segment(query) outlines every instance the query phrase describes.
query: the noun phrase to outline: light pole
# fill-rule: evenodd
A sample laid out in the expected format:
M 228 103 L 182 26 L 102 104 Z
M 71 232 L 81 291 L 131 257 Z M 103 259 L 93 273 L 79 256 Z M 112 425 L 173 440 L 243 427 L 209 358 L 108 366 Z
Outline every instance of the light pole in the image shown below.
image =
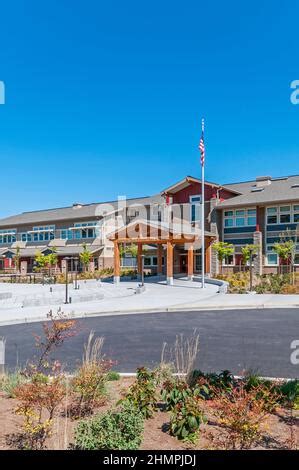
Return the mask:
M 69 303 L 68 298 L 68 262 L 70 258 L 69 257 L 65 257 L 67 258 L 64 258 L 65 264 L 65 302 L 63 303 L 67 304 Z

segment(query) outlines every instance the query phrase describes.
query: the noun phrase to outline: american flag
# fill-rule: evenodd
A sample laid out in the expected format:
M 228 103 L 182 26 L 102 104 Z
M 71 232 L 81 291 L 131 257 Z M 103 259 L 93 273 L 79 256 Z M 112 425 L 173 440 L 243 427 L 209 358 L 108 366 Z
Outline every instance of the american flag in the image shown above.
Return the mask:
M 204 166 L 205 162 L 205 150 L 204 139 L 204 135 L 202 131 L 202 135 L 200 140 L 199 147 L 201 158 L 200 157 L 201 163 L 201 165 Z

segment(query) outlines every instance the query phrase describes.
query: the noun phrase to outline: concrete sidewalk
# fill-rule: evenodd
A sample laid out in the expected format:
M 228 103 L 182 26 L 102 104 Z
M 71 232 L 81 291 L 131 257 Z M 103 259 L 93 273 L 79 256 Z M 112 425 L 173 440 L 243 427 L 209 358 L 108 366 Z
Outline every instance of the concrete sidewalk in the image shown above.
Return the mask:
M 173 286 L 166 286 L 163 282 L 153 283 L 146 283 L 146 290 L 140 294 L 135 294 L 137 282 L 122 282 L 120 286 L 115 286 L 106 282 L 93 288 L 103 292 L 103 298 L 99 300 L 91 300 L 64 305 L 63 301 L 60 305 L 45 305 L 25 307 L 16 304 L 9 306 L 9 301 L 5 299 L 1 300 L 0 311 L 0 325 L 31 322 L 45 320 L 50 309 L 55 313 L 59 308 L 64 312 L 75 318 L 100 315 L 98 316 L 156 312 L 162 312 L 237 309 L 288 308 L 294 308 L 299 307 L 299 295 L 291 295 L 225 294 L 218 293 L 218 287 L 207 283 L 204 291 L 198 282 L 192 282 L 185 279 L 176 279 Z M 92 285 L 85 282 L 81 289 L 82 295 L 85 290 L 92 293 Z M 39 291 L 43 286 L 36 286 L 36 295 L 40 295 Z M 29 289 L 28 294 L 33 295 L 34 291 Z M 69 291 L 72 296 L 72 289 L 71 285 Z M 15 290 L 17 285 L 13 285 Z M 0 291 L 3 291 L 2 285 Z

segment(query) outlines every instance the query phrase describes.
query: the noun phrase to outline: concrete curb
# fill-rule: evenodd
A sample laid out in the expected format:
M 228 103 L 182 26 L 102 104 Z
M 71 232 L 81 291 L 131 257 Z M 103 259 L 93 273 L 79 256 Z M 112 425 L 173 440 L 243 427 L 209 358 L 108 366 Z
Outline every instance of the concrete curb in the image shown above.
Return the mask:
M 235 305 L 231 306 L 217 305 L 184 306 L 162 307 L 143 309 L 133 309 L 108 311 L 83 313 L 69 313 L 69 318 L 77 319 L 81 319 L 94 317 L 109 316 L 132 315 L 155 313 L 182 313 L 206 311 L 212 311 L 219 310 L 223 311 L 228 310 L 262 310 L 266 309 L 299 308 L 299 304 L 271 304 L 249 305 Z M 15 319 L 0 321 L 0 327 L 18 324 L 25 324 L 48 321 L 46 316 L 29 318 Z

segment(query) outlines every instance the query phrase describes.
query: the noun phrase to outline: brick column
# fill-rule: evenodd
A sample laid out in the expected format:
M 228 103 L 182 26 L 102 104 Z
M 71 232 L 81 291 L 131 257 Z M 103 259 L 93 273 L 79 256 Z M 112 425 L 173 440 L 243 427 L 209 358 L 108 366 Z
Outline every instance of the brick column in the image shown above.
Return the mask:
M 61 271 L 64 275 L 66 272 L 66 266 L 67 260 L 63 259 L 61 261 Z
M 28 264 L 26 260 L 22 260 L 24 261 L 21 261 L 20 266 L 20 271 L 21 275 L 25 275 L 27 274 Z
M 255 231 L 253 235 L 253 244 L 258 246 L 259 247 L 256 255 L 253 262 L 253 273 L 255 274 L 259 274 L 261 275 L 263 271 L 263 267 L 262 246 L 262 232 L 258 231 Z
M 89 272 L 94 272 L 95 270 L 95 263 L 94 261 L 90 261 L 89 264 Z

